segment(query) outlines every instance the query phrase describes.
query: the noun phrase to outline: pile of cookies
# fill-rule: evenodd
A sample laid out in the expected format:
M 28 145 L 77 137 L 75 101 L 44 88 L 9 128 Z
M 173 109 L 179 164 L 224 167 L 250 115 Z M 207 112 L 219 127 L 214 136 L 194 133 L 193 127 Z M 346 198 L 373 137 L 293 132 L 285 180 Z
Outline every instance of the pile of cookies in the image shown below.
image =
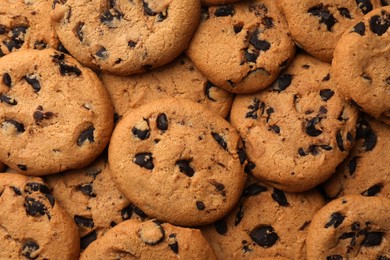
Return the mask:
M 273 0 L 1 0 L 0 8 L 0 169 L 0 259 L 323 259 L 330 260 L 353 259 L 390 259 L 390 16 L 390 2 L 383 0 L 307 0 L 303 1 Z

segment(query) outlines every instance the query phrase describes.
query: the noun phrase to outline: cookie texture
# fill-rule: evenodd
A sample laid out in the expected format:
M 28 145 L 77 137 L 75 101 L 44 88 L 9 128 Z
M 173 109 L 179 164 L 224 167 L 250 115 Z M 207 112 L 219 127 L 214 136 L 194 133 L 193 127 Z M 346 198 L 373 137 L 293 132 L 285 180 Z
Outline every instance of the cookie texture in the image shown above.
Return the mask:
M 226 91 L 214 85 L 203 76 L 188 57 L 182 55 L 173 62 L 162 67 L 145 73 L 128 76 L 117 76 L 107 73 L 102 73 L 100 76 L 110 95 L 113 102 L 117 120 L 126 112 L 136 108 L 154 99 L 169 97 L 174 97 L 187 98 L 204 105 L 211 110 L 223 117 L 227 117 L 230 110 L 233 99 L 233 95 Z
M 204 238 L 199 230 L 174 226 L 167 223 L 162 224 L 155 220 L 140 222 L 136 220 L 128 220 L 119 224 L 105 234 L 106 235 L 92 243 L 84 252 L 81 256 L 80 260 L 95 259 L 171 259 L 216 259 L 214 252 L 210 246 Z
M 255 177 L 283 190 L 291 192 L 298 192 L 311 189 L 331 176 L 337 166 L 348 154 L 354 141 L 357 112 L 355 108 L 348 104 L 335 88 L 335 83 L 332 79 L 329 64 L 321 62 L 307 56 L 298 56 L 286 72 L 282 74 L 270 88 L 256 94 L 248 95 L 237 95 L 233 103 L 230 119 L 233 126 L 237 128 L 244 142 L 249 162 L 247 168 Z
M 211 223 L 220 218 L 232 209 L 238 200 L 242 191 L 246 177 L 243 169 L 246 155 L 241 151 L 239 134 L 227 121 L 198 104 L 184 99 L 172 98 L 153 101 L 125 115 L 115 128 L 109 147 L 109 160 L 111 172 L 118 187 L 126 197 L 149 216 L 156 219 L 178 225 L 189 226 L 201 225 Z
M 69 214 L 77 225 L 79 230 L 80 238 L 80 246 L 83 251 L 89 244 L 103 235 L 108 230 L 123 221 L 132 218 L 143 219 L 147 217 L 141 210 L 133 206 L 119 191 L 112 180 L 107 160 L 104 155 L 92 164 L 82 169 L 69 171 L 59 174 L 48 176 L 46 178 L 48 185 L 51 190 L 54 197 Z
M 375 10 L 365 15 L 363 19 L 347 30 L 338 43 L 336 47 L 332 64 L 332 69 L 334 76 L 338 82 L 339 91 L 347 98 L 353 100 L 356 105 L 363 111 L 373 116 L 377 119 L 387 124 L 390 124 L 390 68 L 388 65 L 390 42 L 389 34 L 390 20 L 390 7 L 384 7 Z
M 291 1 L 292 0 L 278 0 L 277 2 L 286 18 L 291 35 L 298 46 L 317 58 L 326 62 L 331 62 L 336 44 L 346 30 L 361 19 L 366 14 L 376 8 L 380 7 L 380 0 L 348 0 L 344 1 L 332 0 L 323 1 L 319 0 Z
M 227 4 L 237 2 L 241 0 L 201 0 L 201 4 L 202 6 L 219 5 Z
M 55 1 L 52 16 L 54 27 L 61 41 L 65 47 L 77 60 L 88 66 L 121 75 L 127 75 L 145 71 L 165 64 L 171 61 L 183 51 L 188 45 L 192 35 L 198 24 L 200 16 L 200 0 L 135 0 L 131 1 L 125 0 L 69 0 L 67 1 Z
M 202 18 L 199 26 L 192 39 L 189 47 L 186 52 L 197 67 L 208 79 L 216 85 L 233 93 L 253 93 L 265 88 L 273 82 L 281 71 L 287 65 L 294 55 L 295 48 L 288 34 L 287 25 L 273 0 L 256 0 L 252 1 L 241 1 L 231 5 L 215 6 L 203 8 Z
M 305 243 L 308 227 L 314 214 L 325 205 L 325 201 L 317 191 L 311 191 L 303 193 L 287 193 L 256 181 L 251 181 L 245 189 L 239 204 L 229 215 L 218 221 L 201 229 L 204 235 L 214 249 L 219 259 L 264 259 L 260 257 L 276 257 L 296 259 L 306 259 L 306 252 Z
M 51 49 L 44 50 L 28 50 L 15 52 L 7 55 L 0 59 L 0 160 L 12 168 L 22 173 L 30 175 L 45 175 L 71 169 L 84 167 L 94 160 L 103 150 L 109 141 L 113 125 L 113 111 L 111 102 L 105 88 L 94 73 L 88 69 L 84 68 L 75 60 L 69 56 Z
M 0 3 L 0 57 L 17 50 L 32 49 L 57 48 L 59 44 L 59 41 L 53 28 L 50 21 L 50 16 L 46 15 L 50 12 L 53 1 L 47 0 L 2 0 Z
M 79 255 L 79 238 L 76 226 L 69 216 L 59 205 L 50 192 L 49 188 L 40 178 L 8 173 L 0 173 L 0 259 L 67 259 L 71 260 L 76 259 Z
M 390 258 L 390 245 L 389 241 L 390 231 L 390 225 L 388 218 L 390 211 L 390 200 L 382 197 L 366 197 L 359 195 L 349 195 L 332 201 L 315 214 L 309 228 L 306 244 L 307 248 L 307 259 L 375 259 L 381 260 Z
M 366 196 L 382 196 L 390 199 L 390 170 L 388 166 L 390 159 L 390 127 L 384 124 L 372 119 L 362 117 L 359 121 L 357 127 L 357 140 L 353 149 L 345 161 L 340 165 L 332 176 L 324 185 L 325 190 L 327 195 L 332 198 L 352 194 L 360 194 Z

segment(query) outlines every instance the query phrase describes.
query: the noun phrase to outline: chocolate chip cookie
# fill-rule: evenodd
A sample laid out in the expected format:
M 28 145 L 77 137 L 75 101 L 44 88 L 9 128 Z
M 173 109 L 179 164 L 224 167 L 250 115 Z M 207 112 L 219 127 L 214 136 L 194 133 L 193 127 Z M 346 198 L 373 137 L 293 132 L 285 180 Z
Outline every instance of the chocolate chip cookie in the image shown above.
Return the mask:
M 59 205 L 50 192 L 49 188 L 40 178 L 8 173 L 0 173 L 0 259 L 66 259 L 71 260 L 76 259 L 79 255 L 79 238 L 77 227 L 69 216 Z
M 229 123 L 203 106 L 188 100 L 176 98 L 154 100 L 126 114 L 118 123 L 111 138 L 109 149 L 109 163 L 113 179 L 123 194 L 150 217 L 177 225 L 192 226 L 212 223 L 226 214 L 232 209 L 238 200 L 242 191 L 246 177 L 243 169 L 245 161 L 245 153 L 241 148 L 239 135 Z
M 288 34 L 287 24 L 278 9 L 274 0 L 247 0 L 228 5 L 203 8 L 202 18 L 199 26 L 186 52 L 197 67 L 208 79 L 216 85 L 233 93 L 253 93 L 265 88 L 272 83 L 293 57 L 295 48 Z
M 92 243 L 84 252 L 81 256 L 80 260 L 95 259 L 175 259 L 216 259 L 213 250 L 202 235 L 200 231 L 196 229 L 177 227 L 167 223 L 162 224 L 155 220 L 140 222 L 136 220 L 128 220 L 119 224 L 107 232 L 106 235 Z
M 165 64 L 171 61 L 187 48 L 192 35 L 198 24 L 200 16 L 200 0 L 94 0 L 81 3 L 79 0 L 57 1 L 53 2 L 52 20 L 56 31 L 65 48 L 79 61 L 88 66 L 121 75 L 127 75 L 146 71 Z
M 345 30 L 360 20 L 367 13 L 376 8 L 380 7 L 380 0 L 347 0 L 343 1 L 333 0 L 307 0 L 301 1 L 279 0 L 278 3 L 282 11 L 286 18 L 290 32 L 298 46 L 317 58 L 327 62 L 331 62 L 336 44 L 341 37 Z
M 255 177 L 283 190 L 291 192 L 297 192 L 311 189 L 331 176 L 335 169 L 348 154 L 354 140 L 357 117 L 357 112 L 355 108 L 348 104 L 336 89 L 332 76 L 329 72 L 330 68 L 329 64 L 321 62 L 307 56 L 299 56 L 287 71 L 281 75 L 271 87 L 259 93 L 250 95 L 237 95 L 233 103 L 230 117 L 232 125 L 238 129 L 245 144 L 248 160 L 247 170 L 253 173 Z
M 201 4 L 202 6 L 219 5 L 227 4 L 237 2 L 241 0 L 201 0 Z
M 84 167 L 94 160 L 103 150 L 109 141 L 113 125 L 113 111 L 111 101 L 104 87 L 95 74 L 91 70 L 84 68 L 75 60 L 69 56 L 51 49 L 43 50 L 26 50 L 11 53 L 0 59 L 0 160 L 12 168 L 24 174 L 33 175 L 46 175 L 66 170 Z
M 53 1 L 47 0 L 2 0 L 0 3 L 0 57 L 17 50 L 28 49 L 58 48 L 59 42 L 58 38 L 50 21 L 50 16 L 47 15 L 50 12 Z
M 271 256 L 275 257 L 279 256 L 294 259 L 306 259 L 306 253 L 305 243 L 308 227 L 313 216 L 325 203 L 319 192 L 311 191 L 303 193 L 287 193 L 255 181 L 251 181 L 244 190 L 242 198 L 237 207 L 227 216 L 211 225 L 205 227 L 201 229 L 206 238 L 214 249 L 219 259 L 263 259 L 259 257 Z
M 74 170 L 46 177 L 46 181 L 56 199 L 69 214 L 73 218 L 79 229 L 79 233 L 81 238 L 80 243 L 81 249 L 85 249 L 90 243 L 100 237 L 109 229 L 123 221 L 132 218 L 143 219 L 147 217 L 141 210 L 135 207 L 119 192 L 111 178 L 110 172 L 107 161 L 105 157 L 101 157 L 95 162 L 87 167 L 80 170 Z
M 325 190 L 327 195 L 332 198 L 345 195 L 354 194 L 360 194 L 366 196 L 381 196 L 390 198 L 390 171 L 388 163 L 390 162 L 390 127 L 373 119 L 366 118 L 362 118 L 358 121 L 357 130 L 357 140 L 355 145 L 351 152 L 345 161 L 337 168 L 336 172 L 324 185 Z
M 357 23 L 345 32 L 336 47 L 332 64 L 332 68 L 334 76 L 338 82 L 339 91 L 347 98 L 352 100 L 361 110 L 390 125 L 390 68 L 387 63 L 390 58 L 390 38 L 388 37 L 390 24 L 390 7 L 384 7 L 375 10 L 364 16 L 363 20 Z
M 223 117 L 227 117 L 230 110 L 233 99 L 233 95 L 222 89 L 214 85 L 203 76 L 188 57 L 182 55 L 173 62 L 162 67 L 145 73 L 128 76 L 117 76 L 106 73 L 101 73 L 101 78 L 109 93 L 113 102 L 117 120 L 127 111 L 138 107 L 147 102 L 158 98 L 175 97 L 187 98 L 199 103 L 203 104 L 211 110 Z
M 388 217 L 390 214 L 390 200 L 382 197 L 366 197 L 359 195 L 349 195 L 332 201 L 324 207 L 314 216 L 310 225 L 306 242 L 308 260 L 321 259 L 337 260 L 346 259 L 372 259 L 383 260 L 390 259 L 390 243 L 388 242 L 390 238 L 390 225 Z

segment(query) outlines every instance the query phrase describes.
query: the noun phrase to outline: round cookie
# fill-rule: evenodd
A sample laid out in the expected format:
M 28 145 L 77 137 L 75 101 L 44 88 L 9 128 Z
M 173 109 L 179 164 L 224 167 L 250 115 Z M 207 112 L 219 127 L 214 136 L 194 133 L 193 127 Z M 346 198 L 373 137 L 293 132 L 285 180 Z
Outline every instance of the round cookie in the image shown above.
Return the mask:
M 248 0 L 229 5 L 204 8 L 200 24 L 192 39 L 189 47 L 186 52 L 197 67 L 208 79 L 216 85 L 233 93 L 254 93 L 269 86 L 276 78 L 282 69 L 286 67 L 294 54 L 295 48 L 288 34 L 287 25 L 279 11 L 274 0 Z
M 290 32 L 298 46 L 302 48 L 309 53 L 319 59 L 331 63 L 336 44 L 341 37 L 345 30 L 361 19 L 364 15 L 376 8 L 380 7 L 380 0 L 346 0 L 342 1 L 336 0 L 306 0 L 302 1 L 278 0 L 277 2 L 286 18 Z
M 44 182 L 40 178 L 28 177 L 20 174 L 0 173 L 0 259 L 67 259 L 71 260 L 76 259 L 79 255 L 79 237 L 76 225 L 69 216 L 59 205 L 51 194 L 49 189 Z
M 364 16 L 363 20 L 347 30 L 338 43 L 334 53 L 334 58 L 332 62 L 332 70 L 335 78 L 338 82 L 339 91 L 347 98 L 353 100 L 356 105 L 363 111 L 373 116 L 377 119 L 389 125 L 390 125 L 390 66 L 387 65 L 390 58 L 390 43 L 389 31 L 390 23 L 390 7 L 385 7 L 375 10 Z
M 203 106 L 185 99 L 172 98 L 155 100 L 128 113 L 119 122 L 114 131 L 109 145 L 109 163 L 113 179 L 123 194 L 150 217 L 177 225 L 188 226 L 202 225 L 214 222 L 230 211 L 238 200 L 242 191 L 246 177 L 243 169 L 246 156 L 240 148 L 240 138 L 235 129 L 226 121 Z
M 100 76 L 110 95 L 114 105 L 116 116 L 118 119 L 127 111 L 138 107 L 145 103 L 158 98 L 175 97 L 187 98 L 199 103 L 203 104 L 211 110 L 223 117 L 228 117 L 233 99 L 233 95 L 217 87 L 207 80 L 199 71 L 188 57 L 182 55 L 173 62 L 162 67 L 145 73 L 128 76 L 118 76 L 106 73 L 102 73 Z
M 208 225 L 201 229 L 204 235 L 214 249 L 219 259 L 263 259 L 259 257 L 281 257 L 295 259 L 306 259 L 306 254 L 305 243 L 308 226 L 312 218 L 317 211 L 323 207 L 325 203 L 321 195 L 315 191 L 311 191 L 303 193 L 285 193 L 282 191 L 260 183 L 252 181 L 245 189 L 241 200 L 237 207 L 225 217 L 212 225 Z
M 348 154 L 354 140 L 357 115 L 357 111 L 345 101 L 343 97 L 335 90 L 335 83 L 329 73 L 330 68 L 329 64 L 321 62 L 307 56 L 298 56 L 286 72 L 279 76 L 278 80 L 269 88 L 256 94 L 248 95 L 237 95 L 233 103 L 230 118 L 232 125 L 236 127 L 244 141 L 249 163 L 247 167 L 254 176 L 282 190 L 293 192 L 298 192 L 310 189 L 329 178 L 334 172 L 336 167 Z
M 310 225 L 306 242 L 308 260 L 327 259 L 331 260 L 352 259 L 370 259 L 385 260 L 390 258 L 390 224 L 388 220 L 390 213 L 390 200 L 386 198 L 376 197 L 366 197 L 359 195 L 349 195 L 332 201 L 315 214 Z
M 200 16 L 200 0 L 91 0 L 85 1 L 69 0 L 67 1 L 55 1 L 53 5 L 52 21 L 59 38 L 68 51 L 80 62 L 90 67 L 121 75 L 127 75 L 146 71 L 165 64 L 171 61 L 186 49 L 198 24 Z
M 323 184 L 326 194 L 332 198 L 345 195 L 354 194 L 360 194 L 366 196 L 382 196 L 390 199 L 390 171 L 389 167 L 390 157 L 390 127 L 374 120 L 370 119 L 361 118 L 358 123 L 357 130 L 357 142 L 347 158 L 337 169 L 330 179 Z
M 240 1 L 241 0 L 199 0 L 201 1 L 201 5 L 203 6 L 220 5 L 232 3 Z
M 85 249 L 90 243 L 103 235 L 109 229 L 121 222 L 128 219 L 133 218 L 143 219 L 147 216 L 139 209 L 133 206 L 119 191 L 112 180 L 107 160 L 103 156 L 92 164 L 80 170 L 74 170 L 46 177 L 46 180 L 55 198 L 74 220 L 79 229 L 81 249 Z
M 0 59 L 0 160 L 12 168 L 29 175 L 46 175 L 70 169 L 85 167 L 100 154 L 108 143 L 113 125 L 113 111 L 111 101 L 104 87 L 95 74 L 91 70 L 84 68 L 75 60 L 69 56 L 51 49 L 43 50 L 26 50 L 11 53 Z
M 187 228 L 177 227 L 167 223 L 162 224 L 154 220 L 142 222 L 135 220 L 128 220 L 119 224 L 107 232 L 106 235 L 92 243 L 84 252 L 81 256 L 79 260 L 98 259 L 180 259 L 216 259 L 214 252 L 199 230 Z
M 17 50 L 28 49 L 58 48 L 59 41 L 53 28 L 50 21 L 50 16 L 46 15 L 50 12 L 53 1 L 47 0 L 2 0 L 0 3 L 0 57 Z

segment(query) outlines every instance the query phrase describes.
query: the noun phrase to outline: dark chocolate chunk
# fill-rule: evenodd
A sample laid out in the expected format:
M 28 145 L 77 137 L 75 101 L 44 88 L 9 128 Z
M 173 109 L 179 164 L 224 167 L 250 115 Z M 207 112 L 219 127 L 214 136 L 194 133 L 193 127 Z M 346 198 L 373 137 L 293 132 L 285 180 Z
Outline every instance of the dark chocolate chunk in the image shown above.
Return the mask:
M 82 131 L 77 141 L 78 146 L 82 146 L 87 140 L 91 143 L 95 142 L 94 137 L 94 132 L 95 128 L 92 126 L 91 126 L 85 130 Z
M 143 4 L 144 13 L 149 16 L 154 16 L 158 14 L 156 13 L 150 8 L 148 3 L 144 0 L 142 0 Z
M 267 118 L 266 119 L 267 124 L 268 123 L 270 119 L 271 115 L 271 114 L 275 112 L 274 108 L 270 107 L 266 109 Z
M 97 238 L 97 234 L 95 230 L 94 231 L 80 238 L 80 248 L 83 249 L 87 248 L 89 244 L 96 240 Z
M 193 168 L 190 165 L 192 159 L 188 160 L 180 160 L 176 161 L 176 164 L 179 168 L 180 172 L 181 172 L 188 176 L 188 177 L 192 177 L 193 176 L 195 172 Z
M 257 166 L 252 162 L 248 161 L 247 165 L 245 166 L 244 171 L 245 173 L 249 174 L 251 173 L 251 169 L 252 170 Z
M 42 183 L 36 182 L 30 182 L 26 184 L 24 188 L 24 191 L 30 194 L 34 192 L 38 192 L 38 191 L 44 194 L 49 194 L 51 193 L 49 187 L 46 185 Z
M 305 156 L 309 154 L 305 152 L 303 148 L 299 148 L 298 150 L 298 154 L 301 156 Z
M 77 37 L 80 41 L 83 41 L 84 37 L 82 30 L 84 25 L 86 25 L 82 22 L 79 22 L 76 27 L 75 33 Z
M 2 35 L 6 33 L 7 31 L 7 29 L 5 25 L 1 24 L 0 25 L 0 35 Z
M 252 45 L 258 50 L 262 51 L 266 51 L 270 49 L 271 48 L 271 44 L 267 41 L 265 40 L 261 40 L 257 37 L 259 37 L 260 31 L 257 29 L 256 29 L 251 36 L 249 41 L 251 45 Z
M 54 115 L 54 113 L 50 112 L 42 112 L 38 110 L 33 113 L 33 117 L 35 121 L 36 124 L 38 125 L 42 120 L 47 119 L 51 119 Z
M 211 82 L 207 81 L 205 85 L 204 92 L 204 93 L 208 99 L 212 101 L 217 101 L 211 97 L 210 94 L 210 89 L 215 87 Z
M 178 254 L 179 250 L 179 246 L 177 241 L 176 238 L 176 234 L 173 233 L 168 236 L 169 237 L 168 241 L 168 245 L 172 251 L 176 254 Z
M 122 116 L 115 112 L 114 115 L 114 122 L 115 124 L 119 122 L 119 121 L 122 117 Z
M 17 163 L 17 167 L 21 170 L 23 171 L 27 171 L 27 166 L 26 165 L 18 164 Z
M 273 189 L 272 197 L 280 206 L 284 206 L 284 207 L 289 205 L 289 204 L 286 197 L 284 192 L 276 188 Z
M 224 6 L 219 6 L 216 10 L 214 14 L 216 14 L 214 15 L 218 17 L 229 16 L 233 16 L 235 13 L 234 7 L 231 5 L 228 5 Z
M 331 214 L 329 222 L 325 224 L 324 228 L 328 228 L 332 226 L 335 228 L 336 228 L 341 225 L 344 220 L 345 216 L 338 212 Z
M 131 218 L 133 211 L 134 206 L 131 204 L 130 204 L 121 210 L 121 214 L 122 220 L 127 220 Z
M 45 49 L 47 47 L 47 43 L 42 40 L 43 41 L 35 41 L 34 45 L 34 49 L 41 50 Z
M 16 193 L 15 194 L 19 196 L 22 195 L 21 190 L 18 188 L 14 186 L 11 186 L 12 190 Z
M 320 94 L 321 98 L 323 101 L 327 101 L 334 95 L 334 91 L 333 91 L 329 89 L 322 89 L 321 91 L 320 89 Z
M 367 133 L 364 139 L 364 146 L 366 151 L 371 151 L 376 146 L 377 138 L 376 134 L 370 129 Z
M 390 260 L 390 258 L 389 258 L 385 256 L 378 256 L 377 260 Z
M 369 23 L 370 29 L 371 31 L 379 36 L 383 35 L 388 29 L 390 26 L 390 14 L 387 13 L 382 13 L 382 15 L 385 15 L 386 14 L 386 17 L 382 17 L 379 15 L 375 15 L 370 18 Z
M 274 27 L 274 23 L 273 18 L 267 16 L 262 19 L 262 24 L 266 27 L 264 28 L 269 29 L 273 27 Z
M 361 10 L 362 10 L 363 14 L 367 14 L 369 12 L 373 10 L 373 6 L 370 0 L 356 0 L 356 3 Z
M 221 147 L 225 150 L 227 150 L 227 144 L 223 137 L 220 135 L 216 133 L 212 132 L 211 134 L 213 137 Z
M 222 235 L 226 234 L 228 228 L 227 225 L 226 221 L 225 221 L 222 219 L 217 221 L 214 224 L 215 230 L 216 228 L 217 233 Z
M 330 79 L 330 74 L 329 73 L 325 76 L 324 77 L 322 80 L 323 81 L 329 81 Z
M 343 260 L 343 257 L 339 255 L 329 255 L 331 256 L 327 256 L 326 260 Z
M 280 76 L 279 76 L 277 80 L 275 86 L 274 84 L 273 90 L 280 92 L 285 90 L 288 86 L 289 87 L 292 81 L 292 75 L 288 74 L 284 74 Z
M 137 42 L 130 40 L 129 42 L 128 40 L 128 45 L 130 48 L 134 48 L 136 46 Z
M 102 15 L 101 13 L 100 20 L 101 23 L 106 25 L 109 26 L 111 25 L 111 23 L 114 19 L 121 20 L 123 16 L 123 14 L 116 9 L 111 9 L 109 10 L 105 10 Z
M 77 215 L 75 215 L 74 218 L 75 223 L 79 226 L 83 226 L 88 228 L 92 228 L 94 227 L 94 223 L 92 218 L 88 218 Z
M 50 194 L 45 194 L 45 195 L 49 202 L 52 207 L 54 207 L 55 203 L 55 201 L 54 197 Z
M 0 97 L 0 102 L 3 102 L 13 106 L 16 105 L 17 105 L 17 101 L 13 98 L 11 98 L 11 97 L 4 94 L 1 94 Z
M 95 55 L 100 58 L 104 60 L 105 59 L 107 59 L 109 55 L 106 49 L 107 48 L 102 47 L 98 50 L 100 51 L 97 51 Z
M 378 246 L 382 243 L 382 239 L 384 234 L 383 232 L 368 232 L 365 237 L 361 244 L 361 246 L 367 247 L 371 247 Z
M 53 0 L 52 9 L 54 9 L 57 3 L 58 4 L 59 2 L 59 4 L 63 4 L 67 1 L 65 0 Z
M 351 19 L 352 19 L 352 17 L 348 9 L 346 8 L 340 7 L 342 8 L 338 8 L 339 13 L 346 18 Z
M 333 150 L 332 149 L 332 147 L 328 145 L 320 145 L 320 149 L 321 148 L 327 151 Z
M 273 246 L 277 241 L 279 238 L 272 226 L 262 226 L 256 228 L 250 232 L 250 236 L 253 241 L 260 246 L 264 248 L 268 248 Z
M 357 23 L 353 28 L 352 31 L 353 32 L 357 33 L 362 36 L 365 34 L 365 30 L 366 28 L 364 23 L 362 22 Z
M 240 204 L 239 207 L 239 209 L 236 215 L 235 219 L 235 223 L 234 223 L 236 227 L 239 223 L 240 223 L 244 215 L 244 213 L 243 204 Z
M 57 50 L 63 53 L 69 54 L 69 53 L 66 48 L 65 48 L 61 42 L 60 42 L 57 48 Z
M 260 100 L 259 100 L 256 98 L 254 98 L 253 103 L 252 105 L 248 106 L 249 112 L 246 113 L 246 118 L 248 118 L 257 119 L 258 117 L 257 112 L 259 109 L 261 105 L 260 104 Z M 261 102 L 262 105 L 265 103 Z
M 336 139 L 338 147 L 340 151 L 345 151 L 344 145 L 343 138 L 339 130 L 336 135 Z
M 28 259 L 35 259 L 39 257 L 39 254 L 35 253 L 40 247 L 39 246 L 36 242 L 31 240 L 26 240 L 28 241 L 25 241 L 22 247 L 21 254 L 22 255 Z
M 328 31 L 331 31 L 333 26 L 338 22 L 328 9 L 327 7 L 326 7 L 322 4 L 309 8 L 307 12 L 314 16 L 318 17 L 319 18 L 319 22 L 325 24 L 327 28 Z
M 355 173 L 357 165 L 357 161 L 358 157 L 354 156 L 356 157 L 354 157 L 349 161 L 348 166 L 349 170 L 349 174 L 352 175 Z
M 77 186 L 76 187 L 76 191 L 82 192 L 84 194 L 90 197 L 96 197 L 96 195 L 93 191 L 93 184 L 91 183 L 87 183 L 85 184 L 81 184 Z
M 39 81 L 36 76 L 37 75 L 31 74 L 29 74 L 25 76 L 24 75 L 23 79 L 26 80 L 27 83 L 31 85 L 31 87 L 35 90 L 33 91 L 37 93 L 41 90 L 41 86 Z
M 241 24 L 235 24 L 234 27 L 234 32 L 237 34 L 242 31 L 243 27 L 243 24 L 239 23 Z
M 196 201 L 196 206 L 198 210 L 204 210 L 206 208 L 205 204 L 201 201 Z
M 133 162 L 141 167 L 151 170 L 154 168 L 153 159 L 152 154 L 150 153 L 138 153 L 140 154 L 136 154 L 134 160 L 133 158 Z
M 366 196 L 375 196 L 379 193 L 380 193 L 383 187 L 383 185 L 381 184 L 375 184 L 365 191 L 361 193 L 361 195 Z
M 209 8 L 206 6 L 202 6 L 201 9 L 201 20 L 204 20 L 209 19 L 210 15 L 209 14 Z
M 306 125 L 305 130 L 308 135 L 314 137 L 319 136 L 323 131 L 316 128 L 316 125 L 320 122 L 322 118 L 320 117 L 315 117 L 311 119 L 306 123 Z
M 148 139 L 150 135 L 150 132 L 149 123 L 147 119 L 144 119 L 144 120 L 147 124 L 148 128 L 146 129 L 139 129 L 135 127 L 132 128 L 132 132 L 134 136 L 138 137 L 139 139 L 144 140 Z
M 141 239 L 145 244 L 153 246 L 154 245 L 156 245 L 160 243 L 164 240 L 165 234 L 165 232 L 163 228 L 159 222 L 157 221 L 153 221 L 153 222 L 156 226 L 156 231 L 158 230 L 160 234 L 157 236 L 156 232 L 153 232 L 154 236 L 152 237 L 148 237 L 144 236 L 142 230 L 140 231 L 140 235 Z
M 58 64 L 60 69 L 60 74 L 64 76 L 64 75 L 69 76 L 73 75 L 78 76 L 80 76 L 82 73 L 80 69 L 77 66 L 66 64 L 64 60 L 65 59 L 65 55 L 63 53 L 59 53 L 53 56 L 52 57 L 52 61 Z
M 256 63 L 257 59 L 258 58 L 260 53 L 258 51 L 256 52 L 249 52 L 248 48 L 247 50 L 246 48 L 244 52 L 245 61 L 248 62 Z
M 311 221 L 305 221 L 299 229 L 301 231 L 305 230 L 307 226 L 308 227 L 310 225 Z
M 26 197 L 24 205 L 25 208 L 28 215 L 35 216 L 38 214 L 42 216 L 45 215 L 46 207 L 40 202 L 30 197 Z
M 240 164 L 242 164 L 246 161 L 247 157 L 245 150 L 243 148 L 239 148 L 237 152 L 238 156 L 239 156 Z
M 270 130 L 277 134 L 281 133 L 280 132 L 280 127 L 276 125 L 271 125 L 270 128 Z
M 5 120 L 4 123 L 8 123 L 13 125 L 16 128 L 17 132 L 21 133 L 25 132 L 24 124 L 18 122 L 14 120 L 8 119 L 10 120 Z
M 135 214 L 136 213 L 139 217 L 143 218 L 147 218 L 147 216 L 142 210 L 135 206 L 133 206 L 133 210 Z
M 12 81 L 11 77 L 8 73 L 4 73 L 2 79 L 3 84 L 7 86 L 7 87 L 11 87 L 12 85 Z
M 168 119 L 166 114 L 165 113 L 161 113 L 159 114 L 158 115 L 156 121 L 157 127 L 158 129 L 163 130 L 167 130 L 168 128 Z
M 267 191 L 267 188 L 258 184 L 255 183 L 248 186 L 248 187 L 244 189 L 243 194 L 243 196 L 247 197 L 249 196 L 253 196 L 261 193 Z

